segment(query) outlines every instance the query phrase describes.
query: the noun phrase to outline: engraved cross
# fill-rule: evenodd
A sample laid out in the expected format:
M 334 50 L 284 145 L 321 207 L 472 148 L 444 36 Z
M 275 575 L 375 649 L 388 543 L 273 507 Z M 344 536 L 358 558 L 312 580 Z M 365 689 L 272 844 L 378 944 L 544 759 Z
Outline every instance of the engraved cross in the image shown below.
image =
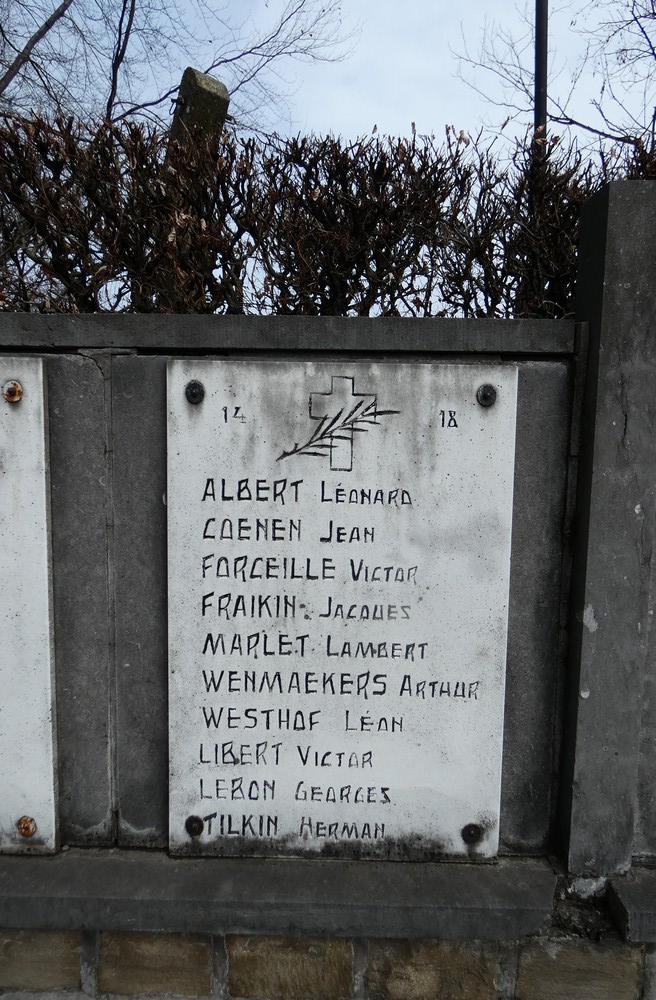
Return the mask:
M 339 418 L 335 423 L 335 434 L 331 435 L 330 460 L 331 471 L 353 471 L 353 428 L 341 426 L 358 404 L 363 401 L 360 411 L 376 401 L 376 394 L 355 393 L 353 377 L 339 376 L 331 376 L 331 388 L 329 392 L 314 392 L 310 394 L 309 405 L 309 414 L 311 419 L 320 420 L 325 417 L 330 421 L 339 414 Z

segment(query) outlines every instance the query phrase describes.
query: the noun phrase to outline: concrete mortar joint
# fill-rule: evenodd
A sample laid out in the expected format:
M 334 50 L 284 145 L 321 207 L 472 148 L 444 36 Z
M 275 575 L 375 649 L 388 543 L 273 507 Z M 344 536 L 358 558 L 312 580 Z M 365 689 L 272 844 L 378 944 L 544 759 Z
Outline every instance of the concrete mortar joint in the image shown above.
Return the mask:
M 85 931 L 82 935 L 82 940 L 80 960 L 80 983 L 82 991 L 85 995 L 96 997 L 98 993 L 97 982 L 97 968 L 99 952 L 99 934 L 94 931 Z
M 211 935 L 212 961 L 211 995 L 220 998 L 220 1000 L 228 1000 L 229 994 L 227 986 L 229 962 L 229 956 L 224 937 L 219 935 Z

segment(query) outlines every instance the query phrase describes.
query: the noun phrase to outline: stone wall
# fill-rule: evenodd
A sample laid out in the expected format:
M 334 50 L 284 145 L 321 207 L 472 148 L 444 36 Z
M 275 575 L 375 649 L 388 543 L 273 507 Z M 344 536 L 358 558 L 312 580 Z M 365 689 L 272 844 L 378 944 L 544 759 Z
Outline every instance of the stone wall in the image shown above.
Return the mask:
M 259 936 L 160 935 L 156 934 L 24 931 L 0 931 L 0 987 L 7 998 L 38 991 L 55 1000 L 74 997 L 166 995 L 190 997 L 249 998 L 253 1000 L 476 1000 L 653 1000 L 656 995 L 656 953 L 652 947 L 624 945 L 612 938 L 597 942 L 556 935 L 524 942 L 453 942 Z
M 647 181 L 613 185 L 590 205 L 584 219 L 577 323 L 279 319 L 275 318 L 0 316 L 0 350 L 43 358 L 48 382 L 59 769 L 60 854 L 52 858 L 2 857 L 0 866 L 0 994 L 11 997 L 190 996 L 274 1000 L 416 1000 L 421 998 L 521 1000 L 656 1000 L 656 893 L 653 772 L 656 663 L 652 631 L 655 599 L 651 554 L 656 507 L 656 338 L 656 188 Z M 342 357 L 345 351 L 358 356 L 507 361 L 519 367 L 519 394 L 500 860 L 492 865 L 214 859 L 174 860 L 167 858 L 167 782 L 165 532 L 165 372 L 167 357 L 226 357 L 233 354 Z

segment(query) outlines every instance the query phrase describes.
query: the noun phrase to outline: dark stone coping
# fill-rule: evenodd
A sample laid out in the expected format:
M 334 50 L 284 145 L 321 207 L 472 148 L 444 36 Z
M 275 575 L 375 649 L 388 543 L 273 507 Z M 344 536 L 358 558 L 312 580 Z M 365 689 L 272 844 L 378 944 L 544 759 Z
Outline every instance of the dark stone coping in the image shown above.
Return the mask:
M 199 352 L 214 354 L 231 350 L 362 351 L 392 353 L 418 352 L 430 354 L 477 353 L 500 355 L 572 355 L 575 344 L 575 323 L 569 320 L 496 320 L 386 317 L 218 316 L 145 314 L 61 315 L 33 315 L 22 313 L 0 314 L 0 349 L 49 351 L 92 350 L 132 350 L 151 353 L 170 353 Z
M 626 941 L 633 942 L 656 943 L 656 869 L 634 867 L 629 875 L 622 877 L 614 877 L 609 884 L 608 893 L 608 906 L 616 926 Z
M 488 865 L 301 860 L 223 859 L 174 859 L 161 852 L 73 849 L 51 857 L 7 856 L 0 858 L 0 928 L 66 929 L 219 934 L 257 934 L 360 937 L 513 940 L 541 932 L 552 911 L 555 876 L 547 860 L 507 859 Z

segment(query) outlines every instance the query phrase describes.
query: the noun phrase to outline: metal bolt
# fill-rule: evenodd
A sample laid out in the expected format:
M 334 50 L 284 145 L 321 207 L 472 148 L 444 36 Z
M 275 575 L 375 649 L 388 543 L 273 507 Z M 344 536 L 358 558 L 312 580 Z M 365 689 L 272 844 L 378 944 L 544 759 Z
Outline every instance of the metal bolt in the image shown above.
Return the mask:
M 203 832 L 204 826 L 204 822 L 200 817 L 192 815 L 187 818 L 185 824 L 185 830 L 190 837 L 197 837 Z
M 32 818 L 27 816 L 23 816 L 17 821 L 16 825 L 18 832 L 22 837 L 29 838 L 33 836 L 36 832 L 37 828 L 36 821 Z
M 3 395 L 6 401 L 10 403 L 15 403 L 19 402 L 23 394 L 23 389 L 21 384 L 15 380 L 9 380 L 3 387 Z
M 185 389 L 185 394 L 187 401 L 191 404 L 197 405 L 203 401 L 205 394 L 205 390 L 203 384 L 197 380 L 192 380 L 187 385 Z
M 480 405 L 486 408 L 491 406 L 495 403 L 497 396 L 497 392 L 494 386 L 490 384 L 485 384 L 480 386 L 476 394 L 477 400 Z
M 463 840 L 467 845 L 471 846 L 477 843 L 481 840 L 483 833 L 482 828 L 477 824 L 471 823 L 473 824 L 468 824 L 462 829 L 461 834 Z

